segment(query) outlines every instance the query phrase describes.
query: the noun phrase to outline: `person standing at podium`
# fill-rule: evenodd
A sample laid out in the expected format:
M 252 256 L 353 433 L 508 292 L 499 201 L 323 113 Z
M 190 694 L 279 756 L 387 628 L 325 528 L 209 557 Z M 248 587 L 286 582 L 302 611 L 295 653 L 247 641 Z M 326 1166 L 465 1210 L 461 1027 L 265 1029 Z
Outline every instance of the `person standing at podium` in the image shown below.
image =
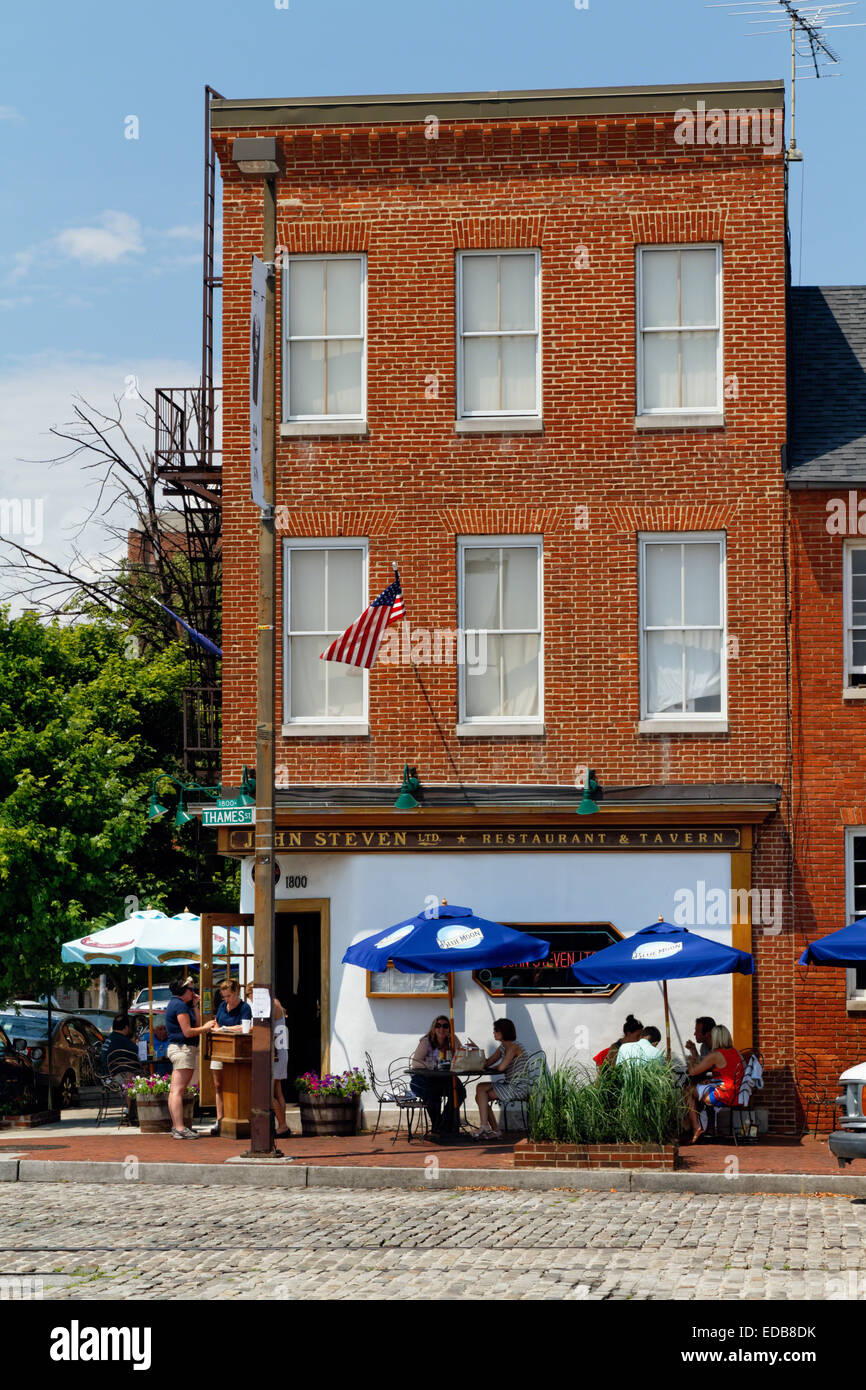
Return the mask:
M 241 998 L 238 979 L 228 977 L 220 986 L 221 999 L 216 1012 L 216 1029 L 222 1032 L 239 1033 L 244 1031 L 243 1022 L 249 1019 L 251 1028 L 252 1012 L 250 1005 Z M 210 1064 L 215 1089 L 216 1123 L 209 1133 L 213 1138 L 220 1135 L 224 1109 L 222 1082 L 223 1061 L 212 1058 Z

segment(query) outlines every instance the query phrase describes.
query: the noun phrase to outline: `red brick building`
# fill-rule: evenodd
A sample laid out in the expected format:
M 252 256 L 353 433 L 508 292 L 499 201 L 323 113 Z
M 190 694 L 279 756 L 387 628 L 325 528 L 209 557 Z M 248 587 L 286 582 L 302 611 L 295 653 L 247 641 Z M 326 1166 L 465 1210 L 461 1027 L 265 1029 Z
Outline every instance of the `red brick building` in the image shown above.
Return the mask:
M 796 942 L 799 947 L 866 914 L 866 574 L 866 291 L 863 287 L 793 288 L 791 297 L 790 330 L 791 413 L 786 477 L 790 493 L 790 571 L 794 676 L 793 824 L 796 871 Z M 796 968 L 796 1039 L 804 1102 L 822 1089 L 830 1100 L 838 1094 L 837 1077 L 866 1053 L 866 969 Z M 830 1128 L 831 1110 L 827 1105 L 820 1117 L 822 1128 Z M 809 1105 L 809 1123 L 819 1119 L 815 1100 Z
M 254 760 L 257 510 L 250 501 L 247 418 L 251 254 L 262 254 L 262 185 L 232 162 L 234 139 L 273 135 L 279 144 L 277 334 L 281 643 L 277 697 L 279 858 L 278 994 L 294 993 L 297 1064 L 391 1059 L 427 1028 L 442 981 L 367 977 L 339 965 L 345 945 L 364 930 L 411 915 L 431 893 L 557 937 L 559 962 L 664 916 L 755 952 L 757 975 L 671 985 L 677 1048 L 703 1012 L 731 1025 L 738 1045 L 763 1049 L 773 1127 L 793 1125 L 795 978 L 792 966 L 788 658 L 785 618 L 786 256 L 785 167 L 779 138 L 784 84 L 290 101 L 215 101 L 212 124 L 224 182 L 224 782 Z M 625 1012 L 659 1022 L 658 987 L 634 985 L 601 998 L 578 994 L 567 967 L 549 966 L 545 978 L 477 979 L 459 993 L 457 1027 L 487 1041 L 491 1017 L 507 1008 L 521 1035 L 549 1052 L 592 1053 L 618 1035 Z M 318 653 L 389 583 L 398 562 L 417 664 L 378 661 L 369 676 L 319 660 Z M 579 816 L 576 767 L 591 765 L 604 789 L 597 815 Z M 485 662 L 447 659 L 457 629 L 484 636 Z M 394 810 L 404 762 L 418 769 L 421 809 Z M 222 831 L 224 851 L 249 858 L 250 832 Z M 719 896 L 752 889 L 751 908 L 721 913 Z

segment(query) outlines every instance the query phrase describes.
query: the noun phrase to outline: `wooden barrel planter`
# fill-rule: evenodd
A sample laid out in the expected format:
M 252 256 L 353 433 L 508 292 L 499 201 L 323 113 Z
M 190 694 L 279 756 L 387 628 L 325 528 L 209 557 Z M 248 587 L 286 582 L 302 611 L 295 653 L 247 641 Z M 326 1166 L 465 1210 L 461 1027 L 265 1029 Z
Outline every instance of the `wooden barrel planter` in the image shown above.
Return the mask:
M 360 1096 L 355 1096 L 348 1098 L 322 1097 L 301 1093 L 298 1098 L 303 1135 L 322 1136 L 354 1135 L 359 1132 Z
M 168 1106 L 168 1099 L 167 1094 L 153 1097 L 138 1096 L 135 1098 L 140 1130 L 142 1134 L 164 1133 L 170 1131 L 172 1127 Z M 186 1101 L 184 1118 L 186 1123 Z

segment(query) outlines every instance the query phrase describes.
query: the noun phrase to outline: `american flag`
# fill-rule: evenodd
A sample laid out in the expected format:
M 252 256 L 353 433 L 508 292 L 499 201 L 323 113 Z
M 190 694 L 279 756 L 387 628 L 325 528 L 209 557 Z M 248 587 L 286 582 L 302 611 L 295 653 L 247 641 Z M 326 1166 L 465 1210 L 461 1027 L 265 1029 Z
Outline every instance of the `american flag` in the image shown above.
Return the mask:
M 321 659 L 370 669 L 374 664 L 386 627 L 406 617 L 399 575 L 395 573 L 394 580 L 369 606 L 353 624 L 320 655 Z

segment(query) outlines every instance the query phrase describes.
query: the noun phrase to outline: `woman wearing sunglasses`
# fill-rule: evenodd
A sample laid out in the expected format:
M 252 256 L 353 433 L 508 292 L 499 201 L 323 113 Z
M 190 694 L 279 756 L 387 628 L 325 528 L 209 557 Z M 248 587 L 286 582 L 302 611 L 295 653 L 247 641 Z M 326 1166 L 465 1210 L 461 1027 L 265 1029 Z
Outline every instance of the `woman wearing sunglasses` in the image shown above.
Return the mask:
M 449 1070 L 455 1047 L 461 1047 L 459 1039 L 452 1039 L 450 1022 L 447 1016 L 439 1015 L 434 1020 L 429 1032 L 421 1037 L 412 1059 L 413 1074 L 410 1083 L 410 1089 L 424 1101 L 434 1135 L 440 1130 L 450 1131 L 458 1127 L 454 1106 L 454 1083 Z M 466 1095 L 465 1086 L 457 1080 L 458 1111 Z M 443 1099 L 445 1103 L 444 1116 L 442 1112 Z M 431 1072 L 429 1076 L 422 1074 L 427 1071 Z

